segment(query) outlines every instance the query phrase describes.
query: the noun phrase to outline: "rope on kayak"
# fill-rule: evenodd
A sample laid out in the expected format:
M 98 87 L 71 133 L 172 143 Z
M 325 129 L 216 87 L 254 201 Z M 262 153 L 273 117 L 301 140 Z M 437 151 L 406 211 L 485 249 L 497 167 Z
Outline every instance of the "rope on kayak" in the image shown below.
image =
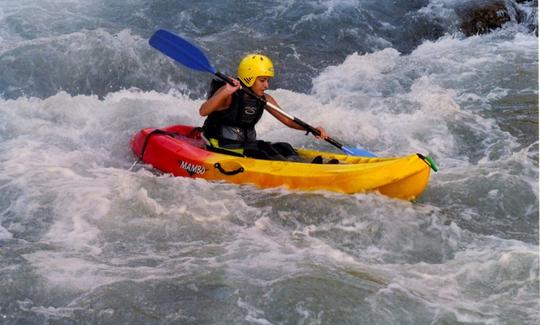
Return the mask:
M 152 131 L 145 137 L 141 152 L 138 158 L 128 170 L 128 171 L 132 171 L 133 168 L 139 163 L 144 160 L 143 159 L 144 153 L 145 153 L 148 142 L 151 137 L 152 136 L 157 134 L 166 135 L 173 137 L 176 134 L 159 129 L 155 129 Z
M 220 171 L 222 173 L 230 176 L 235 175 L 239 173 L 244 172 L 244 168 L 242 167 L 239 168 L 235 170 L 227 171 L 224 169 L 223 168 L 219 162 L 214 164 L 214 167 Z

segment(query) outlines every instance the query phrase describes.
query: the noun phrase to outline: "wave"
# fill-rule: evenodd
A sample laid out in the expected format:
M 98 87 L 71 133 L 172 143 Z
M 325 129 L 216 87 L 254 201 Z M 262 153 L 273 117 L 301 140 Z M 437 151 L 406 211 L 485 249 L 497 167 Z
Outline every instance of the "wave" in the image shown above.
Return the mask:
M 310 91 L 312 79 L 328 66 L 340 64 L 352 53 L 374 53 L 389 47 L 407 55 L 426 42 L 433 42 L 446 35 L 460 34 L 456 10 L 464 1 L 442 2 L 437 0 L 396 3 L 392 1 L 327 1 L 295 1 L 279 2 L 274 5 L 255 5 L 247 11 L 235 10 L 237 3 L 205 1 L 206 10 L 202 11 L 185 4 L 151 4 L 137 1 L 105 7 L 101 2 L 64 1 L 60 3 L 43 3 L 33 0 L 27 0 L 20 2 L 9 2 L 0 13 L 0 40 L 0 95 L 5 98 L 25 96 L 49 97 L 62 90 L 72 94 L 96 94 L 103 98 L 107 93 L 133 87 L 164 92 L 177 88 L 191 93 L 193 97 L 203 97 L 207 85 L 192 71 L 179 71 L 172 62 L 162 57 L 147 45 L 147 39 L 157 26 L 170 29 L 196 42 L 207 52 L 216 66 L 225 72 L 234 73 L 236 62 L 248 51 L 261 51 L 269 54 L 277 63 L 276 87 L 301 92 Z M 527 32 L 515 20 L 504 27 L 514 34 Z M 535 18 L 535 11 L 526 4 L 516 5 L 525 12 L 529 20 Z M 219 23 L 211 18 L 213 14 L 223 18 Z

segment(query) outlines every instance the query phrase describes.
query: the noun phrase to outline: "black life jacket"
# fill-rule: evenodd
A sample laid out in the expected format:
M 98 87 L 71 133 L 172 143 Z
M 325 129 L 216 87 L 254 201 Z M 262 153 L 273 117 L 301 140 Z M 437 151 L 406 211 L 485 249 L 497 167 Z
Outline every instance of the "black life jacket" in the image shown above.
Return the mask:
M 205 136 L 209 138 L 223 139 L 241 142 L 252 142 L 256 141 L 255 125 L 261 118 L 264 111 L 265 103 L 250 96 L 240 89 L 232 95 L 232 101 L 229 107 L 225 110 L 212 112 L 205 120 L 203 128 Z M 225 84 L 225 81 L 216 80 L 212 80 L 208 97 L 209 98 L 214 95 L 217 90 Z

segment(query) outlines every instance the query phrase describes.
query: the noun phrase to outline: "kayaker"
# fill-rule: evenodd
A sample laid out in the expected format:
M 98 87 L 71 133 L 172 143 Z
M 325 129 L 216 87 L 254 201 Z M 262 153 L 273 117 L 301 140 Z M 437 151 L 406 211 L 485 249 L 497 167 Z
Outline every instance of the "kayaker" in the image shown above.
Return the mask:
M 297 153 L 290 144 L 282 142 L 272 143 L 256 139 L 255 125 L 260 120 L 265 108 L 263 103 L 245 93 L 240 87 L 249 87 L 257 95 L 263 97 L 272 104 L 278 105 L 273 97 L 265 93 L 269 86 L 270 78 L 274 77 L 274 70 L 272 62 L 267 56 L 259 54 L 249 54 L 242 59 L 238 67 L 237 78 L 233 80 L 235 86 L 213 79 L 207 101 L 202 104 L 199 111 L 201 116 L 207 116 L 203 128 L 203 133 L 209 144 L 211 150 L 236 154 L 259 159 L 276 160 L 286 160 L 299 161 Z M 305 130 L 301 126 L 269 107 L 268 111 L 277 119 L 288 127 L 300 130 Z M 320 133 L 319 138 L 323 139 L 328 136 L 324 128 L 317 127 Z M 321 159 L 313 162 L 322 163 Z

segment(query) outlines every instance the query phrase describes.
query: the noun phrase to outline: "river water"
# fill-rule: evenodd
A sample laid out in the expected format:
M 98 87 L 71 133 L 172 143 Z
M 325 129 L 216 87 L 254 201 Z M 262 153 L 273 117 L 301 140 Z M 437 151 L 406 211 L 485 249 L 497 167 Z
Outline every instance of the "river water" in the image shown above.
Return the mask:
M 419 0 L 410 1 L 368 0 L 196 1 L 0 0 L 0 324 L 535 324 L 539 322 L 538 166 L 538 48 L 536 8 L 526 3 L 517 5 L 525 14 L 525 22 L 512 21 L 492 33 L 467 37 L 459 32 L 458 10 L 467 1 Z M 412 203 L 372 194 L 342 195 L 323 192 L 305 193 L 279 189 L 262 190 L 250 187 L 161 175 L 147 167 L 128 170 L 135 160 L 128 146 L 132 135 L 142 128 L 181 124 L 202 125 L 198 112 L 211 76 L 181 67 L 148 46 L 147 40 L 157 28 L 166 28 L 191 40 L 201 48 L 219 70 L 233 75 L 238 60 L 249 51 L 260 51 L 273 58 L 277 73 L 268 92 L 289 112 L 311 124 L 324 126 L 333 137 L 381 156 L 430 153 L 440 166 L 421 199 Z M 260 138 L 273 141 L 285 140 L 299 147 L 333 150 L 328 144 L 283 126 L 266 115 L 256 128 Z

